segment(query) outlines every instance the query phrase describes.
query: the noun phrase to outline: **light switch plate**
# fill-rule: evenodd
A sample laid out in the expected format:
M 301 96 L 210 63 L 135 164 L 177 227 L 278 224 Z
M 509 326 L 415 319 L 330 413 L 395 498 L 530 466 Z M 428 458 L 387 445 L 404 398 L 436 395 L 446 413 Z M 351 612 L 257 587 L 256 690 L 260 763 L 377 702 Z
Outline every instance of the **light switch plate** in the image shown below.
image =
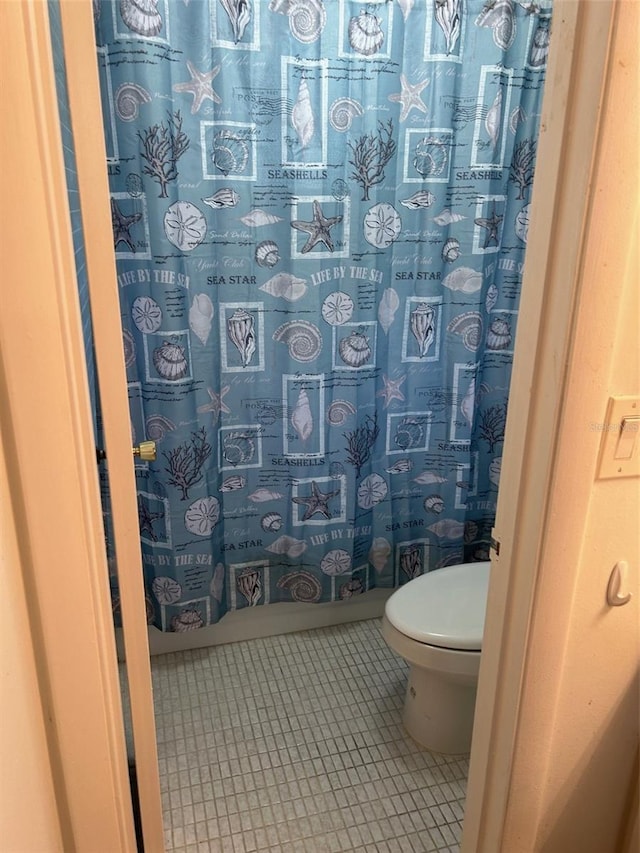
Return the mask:
M 640 414 L 640 397 L 622 396 L 623 397 L 610 397 L 604 422 L 600 424 L 593 424 L 592 428 L 602 430 L 598 475 L 598 479 L 604 479 L 628 477 L 640 477 L 640 428 L 636 436 L 632 451 L 627 458 L 616 458 L 620 453 L 619 444 L 621 437 L 622 423 L 625 418 L 638 418 Z

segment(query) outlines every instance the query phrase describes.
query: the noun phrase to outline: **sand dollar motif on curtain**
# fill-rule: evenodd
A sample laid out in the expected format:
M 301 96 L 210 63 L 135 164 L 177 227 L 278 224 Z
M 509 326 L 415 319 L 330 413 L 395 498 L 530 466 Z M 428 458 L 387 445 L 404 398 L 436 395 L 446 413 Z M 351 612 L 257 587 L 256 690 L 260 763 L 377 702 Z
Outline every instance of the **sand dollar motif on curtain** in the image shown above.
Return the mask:
M 162 630 L 187 631 L 218 621 L 229 610 L 285 601 L 346 601 L 377 586 L 392 587 L 457 561 L 487 559 L 496 504 L 551 18 L 550 0 L 421 0 L 415 3 L 398 0 L 190 0 L 96 0 L 94 4 L 117 267 L 133 434 L 158 441 L 158 460 L 136 466 L 140 531 L 150 617 Z

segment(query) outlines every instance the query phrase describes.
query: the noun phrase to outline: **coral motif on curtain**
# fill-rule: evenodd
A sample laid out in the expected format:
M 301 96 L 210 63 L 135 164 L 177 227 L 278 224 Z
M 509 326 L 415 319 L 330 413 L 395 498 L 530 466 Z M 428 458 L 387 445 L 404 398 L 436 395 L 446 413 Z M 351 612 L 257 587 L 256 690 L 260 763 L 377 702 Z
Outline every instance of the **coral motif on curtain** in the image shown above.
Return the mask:
M 269 0 L 94 0 L 116 259 L 134 440 L 156 439 L 159 451 L 156 463 L 137 462 L 139 520 L 150 619 L 163 630 L 184 631 L 215 622 L 229 610 L 282 601 L 322 602 L 352 598 L 376 586 L 391 587 L 453 562 L 486 559 L 495 510 L 551 15 L 549 0 Z

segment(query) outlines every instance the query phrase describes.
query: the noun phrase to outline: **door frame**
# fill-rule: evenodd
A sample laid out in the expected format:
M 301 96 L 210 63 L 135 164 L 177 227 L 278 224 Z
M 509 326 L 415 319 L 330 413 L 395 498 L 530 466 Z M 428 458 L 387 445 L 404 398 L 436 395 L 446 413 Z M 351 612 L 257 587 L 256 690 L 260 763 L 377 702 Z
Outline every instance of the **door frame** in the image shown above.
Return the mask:
M 619 6 L 626 0 L 555 0 L 551 48 L 548 65 L 532 200 L 532 223 L 529 230 L 503 454 L 503 463 L 493 537 L 499 544 L 499 552 L 493 555 L 476 709 L 461 853 L 491 853 L 502 849 L 509 806 L 516 743 L 524 731 L 520 706 L 526 670 L 541 664 L 532 659 L 529 644 L 532 619 L 541 583 L 544 556 L 547 560 L 549 512 L 557 492 L 554 474 L 567 389 L 577 307 L 581 298 L 581 287 L 589 285 L 580 273 L 589 216 L 594 169 L 601 142 L 599 137 L 612 39 Z M 521 850 L 532 849 L 534 823 L 523 829 Z M 563 673 L 549 664 L 550 677 L 545 689 L 555 689 Z M 565 570 L 570 584 L 578 567 L 569 564 Z M 576 504 L 588 500 L 588 493 L 574 496 Z M 567 624 L 572 616 L 569 601 L 564 611 Z
M 7 472 L 1 495 L 0 516 L 9 535 L 0 542 L 3 566 L 18 594 L 4 606 L 26 608 L 25 642 L 30 645 L 36 682 L 30 692 L 32 715 L 41 719 L 43 738 L 37 744 L 41 776 L 49 776 L 56 820 L 47 809 L 50 840 L 59 839 L 60 851 L 88 851 L 100 846 L 116 853 L 131 853 L 136 847 L 95 450 L 53 64 L 47 3 L 26 0 L 0 4 L 0 55 L 4 120 L 1 125 L 3 274 L 0 319 L 0 439 Z M 34 764 L 25 767 L 18 752 L 12 764 L 11 799 L 23 795 L 32 812 L 41 806 L 29 798 L 42 790 Z M 3 837 L 18 838 L 31 849 L 41 848 L 20 810 L 3 816 L 13 824 Z M 3 688 L 10 697 L 13 686 L 2 671 Z
M 138 521 L 137 490 L 132 454 L 131 428 L 126 371 L 122 341 L 120 308 L 111 219 L 106 150 L 94 32 L 93 10 L 90 1 L 80 4 L 75 0 L 59 0 L 69 106 L 74 144 L 92 321 L 92 329 L 102 425 L 106 452 L 113 540 L 122 626 L 141 827 L 145 849 L 154 852 L 164 850 L 162 810 L 142 558 Z
M 22 507 L 23 572 L 40 605 L 31 614 L 32 632 L 38 640 L 41 700 L 49 717 L 49 744 L 60 771 L 55 776 L 73 838 L 95 838 L 96 820 L 102 820 L 101 839 L 114 830 L 119 843 L 110 849 L 131 849 L 131 811 L 127 799 L 122 722 L 94 450 L 72 250 L 45 3 L 27 0 L 19 4 L 0 4 L 13 12 L 1 33 L 6 42 L 7 66 L 26 36 L 29 73 L 20 92 L 28 115 L 17 148 L 36 145 L 42 161 L 39 173 L 31 164 L 27 170 L 45 193 L 40 227 L 55 248 L 54 263 L 30 273 L 42 286 L 4 293 L 0 330 L 7 395 L 3 432 L 10 425 L 12 492 L 30 505 L 28 520 Z M 493 560 L 487 635 L 481 673 L 462 850 L 477 853 L 499 850 L 508 794 L 513 742 L 535 580 L 530 553 L 539 553 L 549 475 L 576 293 L 576 275 L 583 221 L 576 213 L 575 198 L 586 199 L 592 169 L 592 143 L 596 140 L 609 31 L 617 0 L 555 0 L 554 35 L 547 75 L 534 199 L 534 223 L 530 233 L 521 312 L 527 311 L 527 322 L 518 329 L 502 486 L 495 537 L 501 541 L 501 555 Z M 82 509 L 81 573 L 66 566 L 63 576 L 69 585 L 69 605 L 91 600 L 91 613 L 76 612 L 76 630 L 59 632 L 50 611 L 60 613 L 59 582 L 51 579 L 51 561 L 43 555 L 54 533 L 39 517 L 51 504 L 40 491 L 42 471 L 54 468 L 72 505 Z M 100 818 L 82 790 L 86 775 L 87 728 L 92 720 L 94 747 L 103 751 L 108 772 L 101 804 L 114 801 L 118 808 Z M 41 381 L 44 374 L 57 401 L 48 412 L 48 434 L 56 437 L 55 453 L 38 441 L 29 379 Z M 51 357 L 34 358 L 33 337 L 22 335 L 26 315 L 38 317 L 53 339 L 51 346 L 64 370 L 51 370 Z M 90 5 L 65 1 L 74 29 L 73 52 L 94 43 Z M 101 143 L 92 156 L 103 177 L 90 192 L 103 222 L 108 221 L 108 200 Z M 131 463 L 127 417 L 108 453 L 116 462 Z M 101 127 L 99 99 L 92 104 L 87 94 L 82 133 Z M 140 625 L 146 626 L 138 588 L 130 610 L 137 613 L 138 656 L 144 651 Z M 19 213 L 31 215 L 30 198 L 18 185 L 13 195 Z M 160 840 L 147 848 L 162 851 L 162 820 L 156 815 L 149 830 Z M 115 275 L 108 274 L 107 290 L 116 305 Z M 84 68 L 82 83 L 90 93 L 98 91 Z M 148 766 L 157 765 L 154 745 Z

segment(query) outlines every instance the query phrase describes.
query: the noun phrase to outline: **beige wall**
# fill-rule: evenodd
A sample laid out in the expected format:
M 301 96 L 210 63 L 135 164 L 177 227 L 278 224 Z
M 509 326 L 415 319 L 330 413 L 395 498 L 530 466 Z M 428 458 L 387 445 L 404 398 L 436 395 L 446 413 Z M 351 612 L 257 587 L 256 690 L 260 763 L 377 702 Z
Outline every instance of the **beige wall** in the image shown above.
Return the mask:
M 48 752 L 25 592 L 22 582 L 21 565 L 4 456 L 4 448 L 0 442 L 0 580 L 5 604 L 1 621 L 0 642 L 0 848 L 13 853 L 56 853 L 63 850 Z
M 37 0 L 0 3 L 0 71 L 3 119 L 0 123 L 2 274 L 0 280 L 0 430 L 3 453 L 0 470 L 0 553 L 3 569 L 1 706 L 3 808 L 0 849 L 9 853 L 107 853 L 124 853 L 135 849 L 134 833 L 97 473 L 53 73 L 46 4 Z
M 640 479 L 598 479 L 598 459 L 610 395 L 640 395 L 638 211 L 640 136 L 638 132 L 638 43 L 640 4 L 626 0 L 620 3 L 609 63 L 609 85 L 605 95 L 600 140 L 585 229 L 579 294 L 553 473 L 554 477 L 530 634 L 521 711 L 503 850 L 512 853 L 622 853 L 624 832 L 639 801 L 630 798 L 638 772 L 637 755 L 640 714 L 639 656 L 640 652 L 639 567 Z M 604 598 L 610 573 L 617 560 L 628 560 L 630 569 L 625 591 L 634 593 L 630 602 L 622 607 L 610 607 Z
M 5 364 L 9 358 L 0 341 L 0 583 L 3 593 L 2 617 L 0 621 L 0 849 L 18 853 L 58 853 L 63 847 L 40 693 L 39 676 L 30 622 L 34 615 L 34 601 L 29 608 L 23 573 L 25 554 L 20 550 L 23 531 L 14 511 L 14 501 L 20 496 L 11 490 L 7 461 L 15 457 L 15 447 L 10 437 L 8 392 L 6 385 Z M 8 255 L 6 239 L 12 233 L 5 229 L 7 217 L 25 214 L 18 206 L 3 205 L 2 214 L 3 251 L 2 304 L 5 304 L 4 289 L 11 280 L 13 287 L 19 279 L 19 268 Z M 2 124 L 0 158 L 7 168 L 9 122 L 5 119 Z M 11 32 L 2 27 L 7 38 Z M 5 179 L 3 175 L 3 193 L 5 198 Z M 2 78 L 7 86 L 7 79 L 3 73 Z
M 640 480 L 598 480 L 597 464 L 609 396 L 639 394 L 638 232 L 639 162 L 638 51 L 640 5 L 632 0 L 556 0 L 527 254 L 495 535 L 501 543 L 500 556 L 494 555 L 472 751 L 463 843 L 465 853 L 634 853 L 639 843 L 622 839 L 638 805 L 638 792 L 632 793 L 639 725 L 639 554 Z M 605 595 L 610 574 L 617 560 L 629 561 L 632 600 L 623 607 L 607 607 Z

